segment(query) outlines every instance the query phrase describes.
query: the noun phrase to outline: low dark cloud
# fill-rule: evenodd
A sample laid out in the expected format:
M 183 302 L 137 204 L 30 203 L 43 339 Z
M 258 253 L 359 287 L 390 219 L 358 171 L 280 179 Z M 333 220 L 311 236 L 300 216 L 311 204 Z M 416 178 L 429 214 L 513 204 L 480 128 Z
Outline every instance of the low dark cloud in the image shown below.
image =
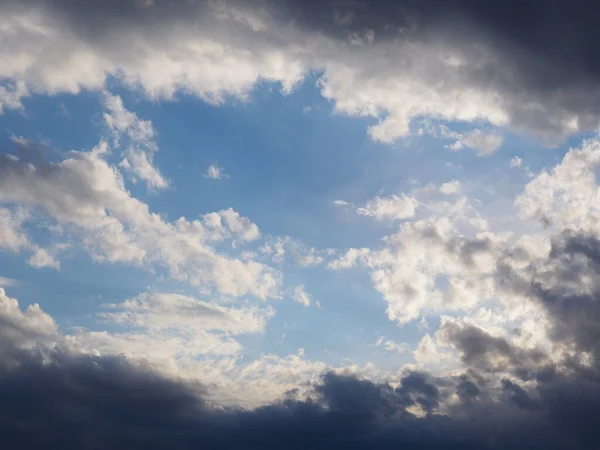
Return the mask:
M 101 448 L 128 449 L 196 448 L 219 449 L 331 449 L 402 448 L 432 450 L 464 449 L 596 449 L 600 433 L 595 425 L 600 407 L 600 367 L 593 338 L 597 328 L 596 312 L 599 297 L 591 287 L 586 294 L 574 293 L 569 287 L 578 274 L 565 278 L 566 271 L 583 268 L 598 275 L 596 240 L 585 235 L 564 235 L 556 238 L 550 258 L 533 273 L 529 286 L 530 299 L 545 306 L 556 330 L 551 336 L 555 344 L 588 352 L 588 359 L 579 358 L 576 352 L 557 361 L 539 349 L 523 348 L 474 326 L 449 320 L 441 326 L 447 342 L 457 350 L 466 369 L 462 375 L 435 376 L 425 372 L 407 372 L 395 385 L 330 372 L 323 375 L 308 398 L 299 401 L 296 395 L 257 409 L 214 406 L 207 399 L 207 388 L 164 377 L 148 367 L 136 365 L 121 357 L 83 355 L 45 345 L 32 347 L 32 342 L 39 338 L 31 329 L 18 335 L 0 334 L 0 447 L 28 449 Z
M 289 400 L 252 410 L 213 408 L 203 400 L 203 391 L 197 387 L 162 378 L 147 368 L 134 367 L 124 359 L 115 357 L 77 356 L 57 350 L 41 352 L 16 350 L 10 354 L 13 364 L 3 367 L 0 376 L 0 442 L 4 448 L 41 449 L 86 448 L 130 449 L 134 448 L 285 449 L 323 448 L 332 449 L 393 448 L 438 449 L 500 449 L 509 446 L 516 449 L 594 448 L 599 432 L 585 424 L 595 416 L 594 408 L 600 407 L 600 384 L 591 380 L 581 387 L 574 378 L 543 385 L 535 394 L 537 399 L 516 383 L 506 380 L 502 384 L 502 393 L 495 402 L 478 400 L 479 388 L 463 377 L 457 384 L 421 373 L 409 373 L 396 388 L 353 377 L 327 373 L 315 388 L 315 398 L 302 401 Z M 462 400 L 443 415 L 439 413 L 441 390 L 449 388 L 457 392 Z M 414 416 L 405 408 L 420 404 L 427 413 L 422 417 Z

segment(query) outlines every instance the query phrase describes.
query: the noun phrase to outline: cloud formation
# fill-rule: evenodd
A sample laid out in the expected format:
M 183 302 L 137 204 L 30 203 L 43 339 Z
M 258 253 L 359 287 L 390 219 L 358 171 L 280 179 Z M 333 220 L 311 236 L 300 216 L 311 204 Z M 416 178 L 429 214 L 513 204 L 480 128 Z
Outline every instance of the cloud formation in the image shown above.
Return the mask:
M 34 148 L 27 142 L 19 142 L 17 155 L 5 154 L 0 160 L 0 203 L 17 203 L 28 209 L 48 214 L 58 225 L 69 228 L 96 260 L 151 267 L 155 265 L 165 268 L 173 277 L 195 285 L 212 287 L 222 294 L 236 296 L 253 295 L 263 299 L 277 296 L 280 281 L 278 273 L 262 263 L 231 258 L 219 253 L 210 245 L 228 238 L 243 241 L 256 240 L 260 234 L 257 225 L 231 209 L 206 214 L 201 219 L 189 220 L 182 217 L 172 222 L 167 222 L 159 215 L 150 211 L 149 206 L 131 195 L 118 168 L 110 164 L 105 157 L 110 153 L 109 143 L 102 141 L 90 151 L 72 151 L 68 158 L 58 162 L 48 162 L 39 155 L 31 153 Z M 16 216 L 7 209 L 2 209 L 7 226 L 2 236 L 3 245 L 17 251 L 22 248 L 37 250 L 19 228 L 26 217 L 22 214 Z M 57 266 L 49 254 L 38 251 L 30 262 L 35 265 Z M 131 130 L 132 125 L 128 124 L 124 129 Z M 138 119 L 130 117 L 133 124 Z
M 451 1 L 438 10 L 429 2 L 378 2 L 341 4 L 327 1 L 322 7 L 295 2 L 261 2 L 260 8 L 233 1 L 200 2 L 105 2 L 100 6 L 66 1 L 34 0 L 26 2 L 3 2 L 0 37 L 5 48 L 0 76 L 4 81 L 0 97 L 4 108 L 21 108 L 20 98 L 38 92 L 53 93 L 103 89 L 109 76 L 130 87 L 140 89 L 152 98 L 172 98 L 179 93 L 192 94 L 212 103 L 221 103 L 231 96 L 246 99 L 259 79 L 280 83 L 286 93 L 313 71 L 321 73 L 319 84 L 323 96 L 333 102 L 336 110 L 347 115 L 372 117 L 380 121 L 367 131 L 374 140 L 390 143 L 409 134 L 412 120 L 426 117 L 450 121 L 485 122 L 497 127 L 530 133 L 548 143 L 555 143 L 572 134 L 599 127 L 598 100 L 593 87 L 599 74 L 590 44 L 598 36 L 593 18 L 600 14 L 597 7 L 585 2 L 569 9 L 559 2 L 523 5 L 518 19 L 507 4 L 476 5 L 471 2 Z M 459 138 L 457 146 L 469 146 L 484 154 L 494 152 L 502 142 L 502 136 L 477 131 Z M 137 172 L 147 173 L 147 163 L 139 160 Z

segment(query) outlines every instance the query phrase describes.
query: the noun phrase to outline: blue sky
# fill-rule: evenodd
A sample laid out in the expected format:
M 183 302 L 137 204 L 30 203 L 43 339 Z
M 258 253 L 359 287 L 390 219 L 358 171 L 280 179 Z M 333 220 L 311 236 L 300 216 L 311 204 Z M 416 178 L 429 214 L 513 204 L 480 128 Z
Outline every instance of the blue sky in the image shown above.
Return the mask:
M 445 147 L 452 140 L 413 135 L 391 145 L 371 141 L 365 129 L 375 121 L 336 114 L 330 102 L 322 98 L 312 76 L 284 96 L 276 84 L 263 83 L 254 88 L 249 99 L 216 106 L 183 94 L 171 101 L 149 101 L 137 92 L 117 86 L 110 92 L 121 97 L 126 108 L 143 120 L 151 120 L 159 150 L 153 162 L 171 185 L 158 193 L 139 183 L 127 183 L 128 191 L 171 222 L 182 216 L 192 219 L 217 210 L 231 208 L 255 222 L 268 241 L 287 235 L 305 246 L 341 252 L 353 247 L 381 247 L 381 239 L 397 230 L 397 221 L 378 221 L 356 214 L 353 208 L 333 204 L 340 199 L 360 206 L 375 196 L 393 195 L 432 183 L 437 185 L 457 179 L 472 198 L 484 201 L 481 210 L 489 209 L 489 215 L 513 215 L 512 200 L 529 179 L 521 170 L 509 167 L 511 159 L 518 155 L 533 170 L 556 163 L 567 148 L 548 150 L 525 138 L 507 136 L 500 150 L 484 158 L 467 149 L 455 152 Z M 322 308 L 294 303 L 289 292 L 273 304 L 277 311 L 261 334 L 240 337 L 243 361 L 251 361 L 265 353 L 284 357 L 304 347 L 306 356 L 335 366 L 345 359 L 361 365 L 369 363 L 394 371 L 414 361 L 411 354 L 429 327 L 438 326 L 438 315 L 427 317 L 427 324 L 409 323 L 400 326 L 386 318 L 386 303 L 371 284 L 368 274 L 358 269 L 341 272 L 302 266 L 288 261 L 281 267 L 286 291 L 300 284 Z M 35 303 L 43 293 L 43 307 L 66 332 L 72 325 L 101 330 L 107 326 L 92 317 L 106 302 L 118 302 L 147 291 L 180 293 L 198 297 L 198 289 L 141 268 L 118 264 L 100 264 L 75 247 L 63 254 L 60 271 L 50 268 L 32 269 L 22 256 L 3 251 L 4 276 L 19 281 L 9 290 L 24 305 Z M 65 159 L 71 149 L 89 150 L 106 134 L 101 94 L 91 92 L 77 95 L 35 96 L 23 102 L 23 111 L 9 111 L 1 118 L 4 126 L 3 148 L 13 148 L 11 137 L 22 136 L 40 144 L 49 161 Z M 33 225 L 27 228 L 36 242 L 52 242 L 51 233 Z M 375 345 L 381 336 L 407 348 L 401 352 L 389 352 Z M 207 169 L 215 163 L 227 176 L 219 180 L 206 177 Z M 438 122 L 461 132 L 477 129 L 466 123 Z M 117 150 L 106 159 L 117 165 L 121 156 Z M 493 195 L 484 190 L 493 187 Z M 256 251 L 257 245 L 246 247 Z
M 240 4 L 215 2 L 190 11 L 190 20 L 182 9 L 165 18 L 152 6 L 144 6 L 124 29 L 108 11 L 108 28 L 87 42 L 70 20 L 77 13 L 40 5 L 40 15 L 28 15 L 14 6 L 0 31 L 13 49 L 11 62 L 0 76 L 0 145 L 2 156 L 0 263 L 4 301 L 18 299 L 22 316 L 30 305 L 40 304 L 51 341 L 87 354 L 123 355 L 133 361 L 145 361 L 162 373 L 212 383 L 226 391 L 232 383 L 256 389 L 249 399 L 242 388 L 231 394 L 239 402 L 265 403 L 329 368 L 384 379 L 396 379 L 409 368 L 449 374 L 461 368 L 460 350 L 445 336 L 449 324 L 474 325 L 519 345 L 552 347 L 550 318 L 542 308 L 503 291 L 502 268 L 526 272 L 550 254 L 551 236 L 566 229 L 593 230 L 596 222 L 595 181 L 585 177 L 595 170 L 597 135 L 587 107 L 575 108 L 559 94 L 542 96 L 537 87 L 512 83 L 518 68 L 501 64 L 505 49 L 487 43 L 496 75 L 488 80 L 479 63 L 483 50 L 460 39 L 389 39 L 384 33 L 336 18 L 342 37 L 306 28 L 267 9 L 255 11 Z

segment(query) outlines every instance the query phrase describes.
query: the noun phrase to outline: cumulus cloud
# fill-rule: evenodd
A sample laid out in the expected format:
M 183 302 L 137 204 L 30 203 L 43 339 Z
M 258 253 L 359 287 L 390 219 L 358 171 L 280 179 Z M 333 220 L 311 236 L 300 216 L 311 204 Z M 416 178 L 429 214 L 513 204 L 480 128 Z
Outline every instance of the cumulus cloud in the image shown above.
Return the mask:
M 160 173 L 153 163 L 153 153 L 158 150 L 155 140 L 155 131 L 150 121 L 140 119 L 137 115 L 124 107 L 122 99 L 118 96 L 104 93 L 104 106 L 106 110 L 103 117 L 107 126 L 112 134 L 115 146 L 119 147 L 123 138 L 128 137 L 127 149 L 123 152 L 125 156 L 119 165 L 133 176 L 134 180 L 140 179 L 145 181 L 150 188 L 158 189 L 168 187 L 168 182 Z
M 171 378 L 143 360 L 113 356 L 117 349 L 102 349 L 105 355 L 81 350 L 82 335 L 62 336 L 52 318 L 34 304 L 24 311 L 0 288 L 0 406 L 0 416 L 5 426 L 4 441 L 29 448 L 47 448 L 48 441 L 57 446 L 87 442 L 92 436 L 97 444 L 110 445 L 176 446 L 197 439 L 205 445 L 245 446 L 251 448 L 305 447 L 309 442 L 330 448 L 419 446 L 425 448 L 570 448 L 593 449 L 599 437 L 596 428 L 588 425 L 590 416 L 599 406 L 597 301 L 600 273 L 597 240 L 586 235 L 560 236 L 546 259 L 521 274 L 529 284 L 527 302 L 539 303 L 551 316 L 551 341 L 566 351 L 549 354 L 543 348 L 524 346 L 459 319 L 444 318 L 436 339 L 459 354 L 464 371 L 441 375 L 407 369 L 394 382 L 368 380 L 345 369 L 327 372 L 327 366 L 306 364 L 298 354 L 283 359 L 271 356 L 241 368 L 213 359 L 211 367 L 243 375 L 222 384 L 222 390 L 254 389 L 276 381 L 290 387 L 267 405 L 240 408 L 235 406 L 215 407 L 211 384 L 199 385 L 196 378 Z M 165 294 L 144 294 L 119 304 L 106 306 L 111 310 L 105 318 L 128 321 L 150 329 L 167 327 L 173 317 L 189 326 L 236 333 L 254 330 L 249 319 L 231 309 L 179 295 Z M 424 336 L 414 354 L 422 364 L 442 356 L 438 345 L 430 335 Z M 516 293 L 525 286 L 515 274 L 503 272 L 502 288 Z M 297 378 L 303 372 L 308 378 Z
M 388 339 L 386 340 L 382 335 L 375 344 L 376 347 L 379 347 L 389 352 L 398 353 L 400 354 L 406 352 L 408 346 L 404 343 L 398 343 Z
M 484 131 L 478 129 L 465 133 L 454 134 L 450 137 L 456 137 L 457 139 L 454 143 L 448 146 L 451 150 L 456 151 L 460 150 L 465 147 L 475 150 L 479 156 L 486 156 L 495 153 L 502 145 L 504 138 L 500 133 L 493 131 Z
M 8 249 L 14 251 L 19 251 L 22 249 L 27 249 L 31 247 L 31 244 L 28 237 L 22 228 L 22 224 L 28 216 L 23 210 L 14 212 L 10 209 L 6 208 L 0 208 L 0 248 Z
M 460 191 L 461 185 L 460 181 L 456 180 L 450 182 L 444 183 L 440 186 L 439 190 L 441 194 L 448 195 L 452 195 L 457 193 Z
M 593 7 L 590 15 L 555 5 L 550 14 L 538 14 L 535 6 L 523 6 L 542 30 L 567 29 L 580 51 L 568 53 L 555 35 L 545 31 L 533 36 L 525 32 L 532 26 L 524 21 L 505 20 L 508 5 L 477 6 L 461 2 L 450 2 L 438 11 L 430 8 L 426 2 L 400 6 L 376 2 L 376 6 L 347 11 L 343 17 L 365 17 L 359 21 L 334 21 L 336 11 L 293 4 L 264 3 L 262 8 L 251 8 L 238 2 L 200 2 L 172 5 L 167 2 L 141 3 L 136 1 L 85 8 L 71 2 L 35 1 L 2 3 L 3 66 L 0 77 L 4 79 L 0 97 L 4 108 L 22 108 L 20 98 L 35 93 L 78 92 L 83 89 L 103 89 L 109 76 L 129 87 L 139 88 L 152 98 L 171 98 L 180 93 L 195 95 L 211 103 L 221 103 L 231 96 L 245 99 L 260 79 L 279 83 L 287 93 L 311 71 L 320 72 L 319 86 L 322 96 L 332 101 L 337 112 L 350 115 L 372 117 L 380 120 L 367 131 L 372 138 L 387 143 L 410 134 L 410 121 L 424 116 L 451 121 L 483 122 L 535 134 L 550 143 L 580 131 L 594 129 L 599 125 L 596 92 L 589 88 L 596 78 L 597 68 L 592 64 L 588 42 L 593 42 L 597 32 L 587 19 L 598 13 Z M 471 147 L 483 155 L 494 152 L 501 143 L 501 135 L 477 131 L 462 137 L 457 145 Z
M 417 203 L 416 199 L 405 195 L 400 196 L 394 195 L 386 197 L 376 197 L 368 202 L 364 208 L 358 208 L 357 213 L 362 215 L 373 216 L 378 219 L 389 219 L 400 220 L 409 218 L 414 216 L 416 211 Z
M 166 268 L 174 278 L 196 285 L 211 287 L 223 294 L 232 296 L 253 295 L 263 299 L 276 296 L 280 282 L 280 274 L 267 266 L 252 260 L 246 261 L 221 255 L 210 244 L 226 238 L 247 241 L 255 240 L 260 234 L 257 225 L 231 209 L 205 215 L 202 220 L 188 220 L 182 217 L 172 222 L 167 222 L 159 215 L 150 211 L 149 206 L 134 197 L 126 190 L 121 173 L 104 158 L 109 151 L 109 143 L 102 141 L 91 151 L 74 151 L 64 160 L 54 163 L 31 157 L 25 158 L 25 151 L 17 159 L 5 157 L 0 161 L 0 203 L 18 203 L 24 207 L 43 212 L 68 229 L 97 260 Z M 15 250 L 26 245 L 26 238 L 15 228 L 18 223 L 11 219 L 11 234 L 5 237 Z M 32 262 L 49 264 L 50 260 L 39 255 Z
M 220 166 L 215 163 L 216 164 L 211 164 L 204 175 L 204 177 L 212 179 L 217 180 L 229 177 Z
M 561 163 L 549 171 L 544 170 L 530 181 L 515 202 L 522 217 L 526 219 L 535 219 L 554 226 L 557 230 L 569 228 L 588 230 L 596 230 L 600 212 L 597 193 L 596 170 L 600 164 L 600 141 L 596 138 L 585 140 L 579 148 L 571 148 L 564 157 Z
M 47 267 L 56 269 L 60 269 L 60 262 L 55 259 L 46 249 L 39 248 L 35 252 L 28 260 L 29 264 L 36 268 Z
M 306 307 L 310 306 L 312 298 L 305 290 L 305 289 L 304 285 L 299 285 L 294 288 L 293 293 L 293 300 L 298 303 L 301 304 Z

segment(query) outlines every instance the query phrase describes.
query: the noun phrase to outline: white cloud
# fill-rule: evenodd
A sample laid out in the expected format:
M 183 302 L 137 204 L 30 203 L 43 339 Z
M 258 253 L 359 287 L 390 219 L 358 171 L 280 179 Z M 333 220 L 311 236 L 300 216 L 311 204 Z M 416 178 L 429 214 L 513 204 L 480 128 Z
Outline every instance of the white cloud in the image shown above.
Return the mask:
M 225 178 L 229 178 L 229 177 L 219 165 L 215 163 L 216 164 L 211 164 L 208 168 L 206 173 L 204 177 L 212 179 L 217 180 Z
M 501 146 L 504 140 L 503 136 L 499 133 L 495 131 L 485 131 L 477 129 L 466 133 L 453 134 L 451 137 L 457 137 L 458 139 L 452 144 L 448 146 L 451 150 L 456 151 L 460 150 L 465 147 L 475 150 L 479 156 L 486 156 L 495 153 Z
M 23 210 L 21 210 L 14 212 L 7 208 L 0 208 L 0 248 L 8 249 L 17 252 L 23 249 L 30 249 L 32 246 L 28 237 L 22 227 L 23 222 L 29 217 Z
M 600 164 L 600 141 L 596 138 L 585 141 L 579 148 L 571 148 L 561 162 L 549 172 L 543 171 L 527 184 L 523 193 L 515 201 L 522 218 L 538 220 L 552 225 L 557 229 L 569 228 L 590 231 L 599 230 L 600 216 L 600 198 L 598 194 L 600 187 L 596 180 L 596 171 Z
M 114 143 L 116 147 L 120 146 L 122 138 L 126 136 L 130 144 L 124 153 L 125 157 L 119 165 L 137 179 L 145 180 L 150 188 L 159 189 L 168 187 L 168 182 L 160 173 L 153 163 L 153 155 L 158 149 L 155 140 L 155 131 L 150 121 L 139 119 L 137 115 L 124 107 L 122 99 L 118 96 L 108 93 L 104 93 L 104 106 L 106 110 L 103 116 L 106 124 L 112 133 Z
M 4 277 L 0 276 L 0 287 L 4 288 L 9 287 L 16 286 L 18 283 L 18 281 L 14 279 Z
M 460 191 L 461 185 L 460 181 L 456 180 L 450 182 L 444 183 L 440 186 L 439 190 L 441 194 L 448 195 L 452 195 L 457 193 Z
M 0 350 L 6 350 L 3 346 L 10 345 L 19 348 L 32 348 L 41 342 L 56 342 L 59 336 L 57 326 L 53 319 L 48 315 L 42 311 L 37 303 L 28 306 L 25 311 L 21 311 L 17 300 L 13 298 L 8 297 L 4 289 L 0 287 L 0 319 L 2 323 L 2 327 L 0 327 Z
M 289 262 L 297 264 L 303 267 L 310 267 L 317 266 L 323 263 L 324 257 L 330 250 L 319 250 L 313 247 L 309 247 L 299 240 L 288 236 L 279 236 L 277 237 L 267 236 L 264 243 L 259 250 L 265 255 L 269 256 L 272 261 L 279 264 Z
M 27 207 L 41 209 L 74 236 L 81 238 L 81 243 L 97 260 L 135 264 L 148 267 L 157 266 L 166 268 L 172 277 L 194 285 L 212 287 L 222 294 L 234 296 L 253 295 L 263 299 L 278 296 L 280 274 L 261 263 L 230 258 L 217 253 L 210 245 L 211 241 L 225 237 L 239 238 L 243 241 L 255 240 L 260 234 L 257 225 L 230 209 L 214 213 L 228 233 L 217 232 L 203 221 L 180 218 L 173 222 L 167 222 L 159 215 L 150 211 L 148 205 L 135 198 L 125 189 L 123 179 L 116 168 L 103 159 L 109 149 L 107 142 L 102 142 L 90 152 L 72 152 L 67 160 L 42 166 L 44 170 L 31 170 L 24 163 L 14 162 L 5 165 L 0 182 L 0 202 L 9 203 L 15 202 Z M 12 245 L 24 245 L 24 239 L 9 235 Z
M 439 363 L 444 356 L 444 355 L 439 353 L 437 346 L 434 342 L 430 335 L 427 332 L 420 341 L 417 347 L 413 352 L 413 355 L 417 363 L 421 365 L 434 364 Z
M 367 248 L 352 248 L 347 250 L 345 254 L 340 257 L 329 262 L 327 267 L 330 269 L 337 270 L 351 268 L 358 262 L 369 254 L 370 250 Z
M 516 168 L 521 167 L 522 163 L 522 158 L 516 156 L 512 158 L 510 162 L 510 167 L 512 167 Z
M 468 310 L 480 302 L 489 299 L 494 293 L 489 277 L 495 269 L 496 260 L 501 250 L 501 245 L 508 237 L 504 235 L 481 231 L 482 221 L 487 225 L 485 219 L 465 196 L 452 201 L 434 201 L 423 204 L 423 212 L 428 215 L 417 220 L 403 222 L 398 232 L 384 238 L 383 249 L 350 249 L 344 254 L 329 262 L 328 268 L 337 270 L 349 268 L 359 264 L 368 270 L 374 287 L 388 303 L 387 314 L 390 320 L 403 324 L 419 318 L 421 314 L 431 311 L 450 310 Z M 445 292 L 440 285 L 441 280 L 446 280 L 447 288 Z M 414 194 L 429 194 L 431 190 L 427 189 Z
M 260 309 L 256 307 L 244 306 L 236 308 L 222 306 L 212 302 L 201 301 L 185 295 L 169 293 L 143 293 L 136 297 L 119 304 L 108 304 L 103 306 L 113 311 L 98 314 L 103 318 L 115 323 L 132 327 L 142 327 L 151 330 L 167 330 L 175 328 L 190 330 L 217 331 L 233 334 L 260 333 L 264 331 L 268 319 L 274 315 L 274 310 L 270 308 Z
M 372 365 L 358 366 L 349 361 L 337 367 L 331 367 L 320 361 L 307 361 L 302 350 L 286 356 L 264 354 L 256 359 L 244 362 L 240 358 L 244 348 L 232 337 L 245 333 L 262 333 L 273 310 L 246 306 L 239 308 L 225 307 L 178 294 L 145 293 L 121 303 L 107 306 L 110 310 L 102 319 L 112 321 L 112 331 L 93 331 L 76 327 L 70 335 L 62 334 L 53 319 L 35 303 L 22 312 L 17 300 L 7 296 L 4 289 L 0 288 L 0 348 L 7 362 L 12 348 L 58 348 L 71 354 L 85 353 L 125 356 L 132 364 L 143 363 L 166 376 L 196 382 L 211 386 L 211 399 L 225 405 L 259 406 L 279 400 L 292 389 L 299 388 L 298 396 L 306 396 L 325 371 L 333 370 L 339 373 L 356 374 L 365 373 L 375 378 L 377 374 Z M 120 330 L 122 323 L 131 328 Z
M 310 306 L 312 298 L 305 290 L 305 289 L 304 285 L 299 285 L 294 288 L 293 295 L 293 297 L 292 297 L 294 301 L 301 304 L 306 307 Z
M 386 219 L 401 220 L 413 217 L 415 214 L 418 203 L 414 198 L 402 194 L 401 196 L 393 195 L 386 197 L 376 197 L 368 202 L 367 203 L 364 208 L 358 208 L 356 213 L 363 215 L 373 216 L 378 219 Z
M 383 336 L 378 339 L 375 345 L 382 348 L 387 351 L 390 352 L 401 354 L 406 352 L 408 348 L 405 343 L 397 343 L 391 340 L 386 340 Z
M 38 268 L 47 267 L 56 269 L 60 269 L 60 262 L 55 259 L 46 249 L 38 248 L 34 254 L 29 258 L 28 263 L 32 266 Z
M 22 107 L 20 99 L 34 92 L 79 92 L 83 89 L 101 90 L 105 87 L 107 77 L 112 76 L 127 86 L 139 89 L 152 98 L 172 98 L 179 92 L 194 95 L 213 104 L 223 103 L 230 95 L 246 100 L 259 79 L 280 83 L 284 92 L 288 92 L 311 71 L 323 73 L 318 83 L 323 97 L 332 101 L 337 113 L 378 118 L 380 123 L 369 127 L 368 133 L 375 140 L 389 143 L 410 133 L 410 122 L 416 118 L 427 117 L 449 121 L 484 121 L 495 127 L 511 126 L 556 140 L 587 127 L 597 125 L 598 119 L 585 116 L 564 101 L 569 95 L 543 95 L 519 85 L 505 85 L 501 80 L 512 79 L 519 67 L 489 43 L 456 35 L 435 34 L 426 38 L 404 39 L 401 35 L 376 40 L 373 30 L 351 35 L 351 39 L 337 39 L 292 25 L 289 20 L 277 21 L 268 7 L 254 9 L 242 3 L 207 2 L 188 4 L 175 10 L 157 4 L 135 9 L 125 27 L 108 9 L 99 10 L 83 24 L 69 4 L 36 2 L 25 7 L 15 2 L 3 2 L 0 12 L 0 38 L 2 42 L 0 77 L 8 81 L 0 88 L 0 105 L 10 108 Z M 473 147 L 481 154 L 493 153 L 501 144 L 500 134 L 477 131 L 463 136 L 457 145 Z
M 333 202 L 335 205 L 342 206 L 347 206 L 352 205 L 352 204 L 344 200 L 336 200 Z

